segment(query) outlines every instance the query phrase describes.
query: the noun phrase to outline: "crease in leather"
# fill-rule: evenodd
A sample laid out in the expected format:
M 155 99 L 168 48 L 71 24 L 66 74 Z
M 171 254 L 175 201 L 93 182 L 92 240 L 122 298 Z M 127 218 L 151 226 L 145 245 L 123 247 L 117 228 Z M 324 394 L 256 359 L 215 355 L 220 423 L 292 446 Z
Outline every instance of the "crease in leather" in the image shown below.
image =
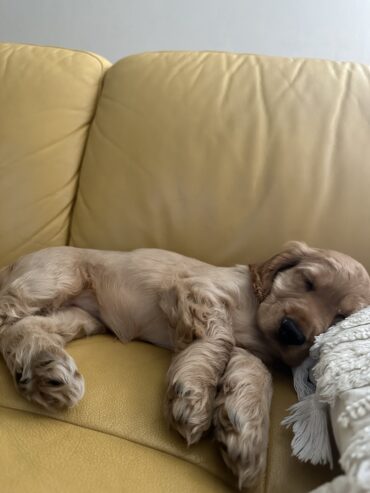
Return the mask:
M 151 449 L 155 451 L 177 459 L 197 467 L 208 474 L 216 478 L 229 487 L 236 485 L 230 483 L 223 477 L 216 474 L 202 465 L 194 461 L 192 461 L 178 455 L 170 453 L 165 450 L 146 444 L 133 440 L 129 438 L 112 433 L 111 432 L 103 431 L 97 428 L 93 428 L 79 424 L 73 423 L 59 418 L 54 416 L 35 412 L 11 407 L 0 404 L 0 408 L 5 410 L 9 410 L 13 412 L 27 414 L 39 417 L 45 417 L 52 420 L 56 421 L 61 422 L 70 426 L 84 429 L 112 437 L 129 442 L 147 449 Z
M 61 194 L 65 193 L 66 189 L 68 189 L 76 185 L 75 184 L 75 183 L 78 179 L 79 174 L 78 171 L 74 171 L 68 178 L 66 182 L 62 183 L 61 185 L 54 189 L 49 191 L 47 190 L 43 196 L 36 199 L 31 202 L 37 204 L 43 203 L 45 200 L 49 200 L 54 198 L 60 194 Z
M 221 109 L 225 104 L 229 96 L 230 90 L 230 86 L 232 85 L 234 77 L 237 72 L 239 68 L 243 63 L 243 60 L 240 60 L 238 65 L 235 61 L 234 60 L 230 67 L 228 64 L 228 58 L 224 56 L 221 58 L 221 62 L 224 66 L 224 71 L 227 76 L 225 75 L 221 83 L 221 87 L 220 94 L 218 97 L 218 105 Z M 238 67 L 234 67 L 231 71 L 231 67 L 236 66 Z
M 60 245 L 59 241 L 57 244 L 56 240 L 57 238 L 62 236 L 64 234 L 65 236 L 66 229 L 68 226 L 70 222 L 70 218 L 68 215 L 61 223 L 59 230 L 56 231 L 54 235 L 48 238 L 48 241 L 49 245 L 56 245 L 56 243 L 59 247 Z M 36 249 L 46 248 L 44 247 L 46 246 L 42 243 L 38 243 L 38 242 L 35 238 L 34 242 L 35 240 Z M 64 241 L 63 245 L 67 244 Z
M 16 257 L 28 250 L 27 249 L 27 246 L 33 243 L 37 243 L 36 237 L 47 231 L 53 224 L 57 222 L 61 222 L 59 229 L 53 234 L 53 238 L 59 235 L 66 227 L 66 222 L 68 226 L 70 223 L 70 214 L 71 200 L 66 204 L 54 214 L 54 216 L 50 218 L 39 227 L 36 231 L 34 230 L 31 235 L 26 238 L 23 238 L 22 243 L 17 247 L 12 250 L 12 255 Z M 64 221 L 61 221 L 61 217 L 64 215 L 65 217 Z M 66 235 L 66 231 L 62 234 Z M 67 244 L 64 241 L 63 244 Z M 42 247 L 45 247 L 44 243 Z M 19 252 L 19 254 L 16 253 Z
M 259 61 L 256 57 L 253 57 L 253 65 L 255 69 L 256 77 L 255 86 L 256 84 L 256 95 L 258 100 L 258 104 L 262 110 L 258 112 L 257 126 L 258 124 L 257 133 L 259 137 L 258 141 L 261 145 L 255 150 L 259 155 L 259 161 L 263 164 L 254 167 L 251 179 L 252 184 L 251 187 L 254 196 L 253 205 L 253 210 L 258 210 L 261 204 L 259 203 L 263 198 L 263 194 L 256 193 L 265 181 L 266 171 L 270 150 L 269 142 L 271 138 L 267 138 L 270 132 L 270 118 L 263 82 L 263 77 L 261 65 Z M 253 214 L 253 211 L 251 211 L 250 217 L 258 217 L 258 214 Z
M 360 113 L 362 117 L 368 126 L 370 126 L 370 115 L 368 112 L 364 111 L 364 108 L 366 108 L 359 100 L 357 92 L 353 92 L 351 95 L 351 99 L 356 101 L 356 108 Z M 356 68 L 357 71 L 361 72 L 364 79 L 366 82 L 367 78 L 364 69 L 365 68 L 361 65 L 357 65 Z
M 178 63 L 176 67 L 171 67 L 170 65 L 166 65 L 171 69 L 171 71 L 167 77 L 166 81 L 166 85 L 169 86 L 180 76 L 182 76 L 183 73 L 185 68 L 186 68 L 189 63 L 189 60 L 185 57 L 187 56 L 183 56 L 182 60 Z
M 346 70 L 343 74 L 343 83 L 339 85 L 342 87 L 339 93 L 335 108 L 333 112 L 333 115 L 329 124 L 331 141 L 326 144 L 331 162 L 335 153 L 335 147 L 337 143 L 337 140 L 340 123 L 340 120 L 344 121 L 343 120 L 344 107 L 346 98 L 349 92 L 350 79 L 351 75 L 350 71 Z
M 333 183 L 332 176 L 335 171 L 335 156 L 338 151 L 337 150 L 339 128 L 343 119 L 343 106 L 348 93 L 348 89 L 350 74 L 349 69 L 344 72 L 344 77 L 343 84 L 340 84 L 340 89 L 332 116 L 329 124 L 329 128 L 326 137 L 324 154 L 321 165 L 321 186 L 315 198 L 315 207 L 312 208 L 312 216 L 316 218 L 320 217 L 321 211 L 325 209 L 328 201 L 332 200 L 333 194 L 331 191 L 333 188 Z M 335 74 L 336 79 L 338 79 L 338 74 Z M 338 82 L 341 82 L 339 78 Z
M 82 134 L 86 132 L 86 128 L 90 126 L 89 122 L 82 124 L 69 132 L 51 142 L 49 142 L 44 146 L 37 149 L 32 150 L 24 155 L 19 155 L 11 161 L 4 162 L 3 167 L 7 167 L 16 164 L 21 161 L 23 162 L 28 159 L 36 156 L 37 155 L 41 155 L 46 152 L 51 150 L 55 147 L 61 144 L 64 144 L 66 140 L 69 140 L 72 136 L 78 139 L 82 138 L 84 136 Z
M 297 90 L 296 84 L 299 79 L 299 76 L 303 69 L 305 65 L 305 59 L 300 61 L 294 61 L 295 70 L 289 80 L 283 70 L 279 70 L 280 77 L 285 80 L 285 85 L 277 96 L 275 102 L 276 104 L 282 100 L 287 93 L 294 92 L 299 102 L 302 96 Z
M 194 74 L 189 84 L 188 94 L 189 93 L 191 93 L 193 89 L 194 87 L 195 89 L 196 85 L 201 77 L 204 70 L 204 64 L 203 62 L 204 58 L 200 58 L 198 64 L 195 64 L 194 69 Z
M 269 123 L 271 120 L 271 116 L 268 103 L 267 102 L 266 91 L 264 85 L 265 78 L 263 72 L 262 62 L 256 58 L 254 60 L 254 64 L 256 76 L 256 89 L 257 97 L 259 101 L 259 104 L 262 110 L 261 112 L 264 117 L 264 121 L 266 122 L 266 131 L 270 130 L 269 129 Z
M 146 119 L 150 117 L 150 115 L 146 115 L 142 112 L 130 105 L 128 103 L 112 97 L 106 94 L 103 95 L 101 100 L 112 104 L 115 106 L 119 106 L 128 111 L 140 116 L 141 117 L 145 117 Z M 95 126 L 99 122 L 94 122 Z
M 5 53 L 4 64 L 3 62 L 0 66 L 2 67 L 1 74 L 1 78 L 4 78 L 5 75 L 8 71 L 9 62 L 13 52 L 9 47 L 6 54 Z
M 128 104 L 128 103 L 112 97 L 106 94 L 104 94 L 101 99 L 106 102 L 111 103 L 114 107 L 117 106 L 121 107 L 125 110 L 140 117 L 141 118 L 145 118 L 145 124 L 153 124 L 153 128 L 157 123 L 151 119 L 151 115 L 148 115 L 141 111 Z M 132 157 L 126 153 L 122 147 L 123 143 L 121 140 L 119 144 L 106 135 L 101 126 L 97 118 L 94 122 L 94 130 L 95 128 L 99 134 L 121 154 L 125 156 Z M 137 159 L 131 159 L 137 162 Z
M 122 167 L 125 167 L 133 169 L 134 168 L 135 172 L 140 171 L 144 175 L 152 179 L 153 176 L 149 169 L 142 165 L 137 157 L 129 153 L 127 149 L 124 148 L 122 142 L 119 144 L 109 137 L 106 134 L 102 129 L 97 119 L 94 123 L 94 130 L 110 145 L 121 155 L 126 159 L 122 163 Z M 118 103 L 118 105 L 122 106 L 126 109 L 133 111 L 129 106 L 120 101 L 115 102 L 112 98 L 103 97 L 108 100 L 109 100 L 115 104 Z M 84 198 L 85 206 L 87 206 L 87 202 Z M 83 195 L 81 189 L 80 191 L 81 195 Z M 148 123 L 148 119 L 146 119 L 146 123 Z
M 91 217 L 93 213 L 89 204 L 86 200 L 84 196 L 83 190 L 79 190 L 78 194 L 78 198 L 81 205 L 81 207 L 83 207 L 85 208 L 85 212 Z M 69 244 L 70 244 L 70 242 L 66 243 Z
M 126 155 L 123 148 L 121 148 L 119 144 L 114 141 L 111 137 L 108 137 L 99 124 L 98 121 L 95 121 L 94 126 L 94 130 L 110 145 L 116 149 L 118 153 L 125 156 Z

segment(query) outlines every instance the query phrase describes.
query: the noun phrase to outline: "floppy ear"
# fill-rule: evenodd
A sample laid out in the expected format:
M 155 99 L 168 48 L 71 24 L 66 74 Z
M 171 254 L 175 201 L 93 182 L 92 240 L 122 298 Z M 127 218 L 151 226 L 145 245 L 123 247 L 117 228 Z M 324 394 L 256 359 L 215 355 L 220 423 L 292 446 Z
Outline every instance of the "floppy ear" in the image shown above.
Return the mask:
M 270 293 L 275 276 L 280 272 L 295 266 L 307 255 L 312 252 L 312 249 L 308 247 L 304 242 L 293 241 L 286 244 L 284 250 L 280 253 L 272 257 L 264 263 L 258 264 L 252 264 L 249 266 L 251 275 L 252 286 L 259 302 L 261 303 L 268 295 Z

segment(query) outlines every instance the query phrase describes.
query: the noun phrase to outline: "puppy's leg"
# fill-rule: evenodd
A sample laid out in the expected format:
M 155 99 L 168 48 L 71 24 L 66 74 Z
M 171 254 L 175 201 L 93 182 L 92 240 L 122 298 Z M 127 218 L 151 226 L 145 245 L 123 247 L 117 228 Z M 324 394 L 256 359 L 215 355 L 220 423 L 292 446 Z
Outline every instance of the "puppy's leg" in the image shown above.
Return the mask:
M 81 309 L 74 307 L 69 307 L 47 316 L 29 316 L 24 318 L 3 330 L 0 336 L 0 348 L 6 363 L 12 375 L 18 391 L 26 398 L 50 410 L 74 406 L 82 398 L 84 391 L 84 380 L 78 371 L 74 361 L 63 348 L 66 342 L 88 335 L 104 332 L 104 328 L 100 322 Z
M 226 463 L 239 479 L 239 488 L 252 485 L 265 467 L 267 454 L 269 423 L 269 415 L 272 392 L 272 382 L 270 373 L 260 360 L 243 349 L 235 347 L 221 381 L 221 386 L 217 396 L 214 415 L 215 435 L 221 446 L 221 453 Z
M 196 293 L 194 291 L 186 294 L 176 307 L 177 326 L 176 330 L 178 346 L 189 345 L 174 357 L 168 372 L 168 382 L 166 406 L 165 408 L 167 417 L 171 424 L 186 440 L 188 444 L 196 443 L 211 424 L 216 387 L 228 361 L 234 342 L 234 338 L 228 313 L 223 303 L 209 297 L 207 293 Z
M 32 253 L 21 258 L 12 265 L 6 267 L 0 271 L 0 334 L 4 325 L 9 325 L 26 316 L 38 314 L 44 310 L 54 311 L 59 308 L 69 299 L 79 294 L 87 284 L 86 275 L 81 267 L 81 253 L 76 249 L 69 247 L 56 247 Z

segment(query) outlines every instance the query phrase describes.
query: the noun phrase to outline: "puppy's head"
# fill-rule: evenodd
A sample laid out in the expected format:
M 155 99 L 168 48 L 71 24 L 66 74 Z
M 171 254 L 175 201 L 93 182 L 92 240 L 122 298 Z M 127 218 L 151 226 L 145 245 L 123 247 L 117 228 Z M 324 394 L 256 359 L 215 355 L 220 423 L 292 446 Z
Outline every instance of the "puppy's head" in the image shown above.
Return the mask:
M 262 264 L 251 266 L 251 274 L 254 291 L 259 301 L 257 319 L 259 328 L 266 339 L 272 355 L 280 359 L 289 366 L 296 366 L 306 357 L 315 337 L 328 329 L 331 325 L 370 304 L 370 278 L 365 268 L 351 257 L 335 251 L 312 248 L 301 242 L 292 242 L 287 245 L 285 250 Z

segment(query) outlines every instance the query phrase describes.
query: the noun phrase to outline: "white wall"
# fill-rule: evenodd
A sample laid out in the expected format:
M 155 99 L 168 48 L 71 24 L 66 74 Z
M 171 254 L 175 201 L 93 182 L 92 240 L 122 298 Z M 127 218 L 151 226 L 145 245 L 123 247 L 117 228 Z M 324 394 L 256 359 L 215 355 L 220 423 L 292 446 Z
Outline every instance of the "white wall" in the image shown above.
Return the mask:
M 144 51 L 165 50 L 224 50 L 276 55 L 314 57 L 342 60 L 351 60 L 370 63 L 370 0 L 364 0 L 99 0 L 0 0 L 0 40 L 54 45 L 95 51 L 113 61 L 125 55 Z

